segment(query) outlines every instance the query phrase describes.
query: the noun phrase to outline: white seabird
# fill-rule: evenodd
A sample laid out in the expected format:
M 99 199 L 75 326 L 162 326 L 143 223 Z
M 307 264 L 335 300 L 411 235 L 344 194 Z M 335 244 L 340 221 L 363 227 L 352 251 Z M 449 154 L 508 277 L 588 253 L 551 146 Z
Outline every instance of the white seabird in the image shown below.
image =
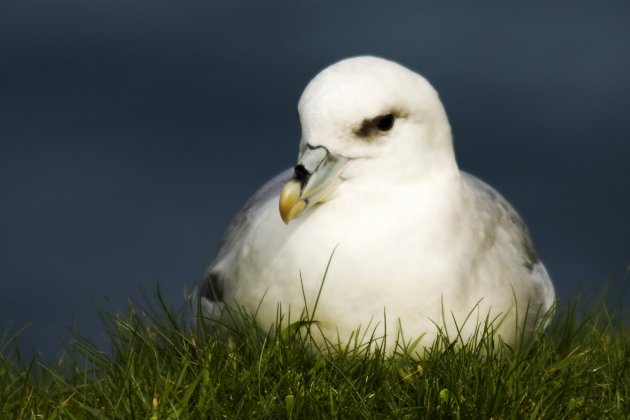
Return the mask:
M 219 320 L 227 306 L 244 308 L 264 328 L 275 326 L 280 312 L 284 323 L 296 321 L 305 308 L 312 313 L 317 299 L 316 313 L 311 315 L 322 335 L 314 335 L 317 344 L 325 339 L 346 343 L 365 333 L 380 340 L 387 335 L 386 350 L 392 351 L 399 332 L 409 341 L 420 337 L 418 350 L 433 343 L 439 328 L 454 336 L 459 332 L 464 340 L 472 336 L 479 323 L 494 321 L 494 332 L 512 346 L 522 337 L 528 337 L 554 302 L 555 292 L 544 265 L 539 261 L 524 222 L 506 200 L 487 184 L 457 168 L 448 118 L 437 93 L 423 77 L 398 64 L 376 57 L 357 57 L 341 61 L 323 70 L 307 86 L 298 104 L 302 133 L 297 166 L 280 174 L 263 186 L 236 216 L 197 291 L 203 317 Z M 318 299 L 328 261 L 330 266 Z

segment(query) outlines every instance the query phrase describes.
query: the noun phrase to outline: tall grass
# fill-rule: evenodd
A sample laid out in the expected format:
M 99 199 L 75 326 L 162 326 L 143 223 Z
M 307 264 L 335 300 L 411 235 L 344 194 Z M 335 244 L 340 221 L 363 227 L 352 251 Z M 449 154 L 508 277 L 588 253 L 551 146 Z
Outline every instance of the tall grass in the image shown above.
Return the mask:
M 480 329 L 478 339 L 467 342 L 442 336 L 428 349 L 420 362 L 402 349 L 395 355 L 386 355 L 378 345 L 334 347 L 320 354 L 311 351 L 311 337 L 301 332 L 315 324 L 304 318 L 286 329 L 261 330 L 250 317 L 242 313 L 229 334 L 213 334 L 201 323 L 191 329 L 189 313 L 172 311 L 157 292 L 154 300 L 141 304 L 131 303 L 128 310 L 101 314 L 111 342 L 111 349 L 100 349 L 81 336 L 76 336 L 66 358 L 58 365 L 45 364 L 36 358 L 25 360 L 21 355 L 14 336 L 5 336 L 0 344 L 0 418 L 301 418 L 630 418 L 630 332 L 603 307 L 596 310 L 583 307 L 578 301 L 559 309 L 549 326 L 536 340 L 513 349 L 496 343 L 487 329 Z

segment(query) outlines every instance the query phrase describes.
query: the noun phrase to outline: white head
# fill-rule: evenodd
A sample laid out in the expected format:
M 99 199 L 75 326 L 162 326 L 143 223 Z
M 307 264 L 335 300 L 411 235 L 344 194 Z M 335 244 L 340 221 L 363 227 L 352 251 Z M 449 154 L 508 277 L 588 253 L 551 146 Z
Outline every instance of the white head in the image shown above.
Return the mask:
M 457 170 L 453 151 L 450 127 L 442 104 L 436 91 L 423 77 L 398 64 L 379 58 L 366 56 L 345 59 L 324 69 L 306 86 L 298 105 L 302 134 L 299 159 L 294 180 L 287 184 L 281 198 L 281 213 L 286 222 L 300 215 L 304 208 L 315 203 L 324 201 L 340 183 L 350 181 L 371 182 L 372 175 L 383 179 L 384 174 L 391 183 L 434 175 L 438 172 L 452 172 Z

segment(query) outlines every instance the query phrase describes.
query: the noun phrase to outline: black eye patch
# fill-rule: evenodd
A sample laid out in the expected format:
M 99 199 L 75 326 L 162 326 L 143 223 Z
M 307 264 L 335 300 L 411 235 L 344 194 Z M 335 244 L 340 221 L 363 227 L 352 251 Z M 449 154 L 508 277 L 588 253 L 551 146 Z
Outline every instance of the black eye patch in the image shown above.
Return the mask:
M 388 114 L 380 117 L 377 117 L 375 122 L 378 129 L 378 130 L 383 131 L 389 131 L 393 126 L 395 119 L 394 115 L 392 114 Z
M 392 113 L 388 113 L 371 119 L 367 119 L 362 122 L 360 127 L 356 131 L 355 129 L 355 134 L 359 137 L 369 137 L 379 133 L 386 132 L 392 129 L 395 122 L 396 116 Z

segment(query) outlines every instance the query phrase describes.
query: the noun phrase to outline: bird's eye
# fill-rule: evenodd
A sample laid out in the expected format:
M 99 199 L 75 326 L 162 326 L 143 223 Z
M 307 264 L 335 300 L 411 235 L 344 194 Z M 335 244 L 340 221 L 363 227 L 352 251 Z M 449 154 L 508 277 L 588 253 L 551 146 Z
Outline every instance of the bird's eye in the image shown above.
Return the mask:
M 391 130 L 395 122 L 397 114 L 393 113 L 388 113 L 374 118 L 368 119 L 363 120 L 361 124 L 358 128 L 354 130 L 355 135 L 361 138 L 370 138 L 377 135 L 381 133 L 387 132 Z
M 392 128 L 394 124 L 395 118 L 393 114 L 386 114 L 386 115 L 378 117 L 377 117 L 376 121 L 376 125 L 379 131 L 388 131 Z

